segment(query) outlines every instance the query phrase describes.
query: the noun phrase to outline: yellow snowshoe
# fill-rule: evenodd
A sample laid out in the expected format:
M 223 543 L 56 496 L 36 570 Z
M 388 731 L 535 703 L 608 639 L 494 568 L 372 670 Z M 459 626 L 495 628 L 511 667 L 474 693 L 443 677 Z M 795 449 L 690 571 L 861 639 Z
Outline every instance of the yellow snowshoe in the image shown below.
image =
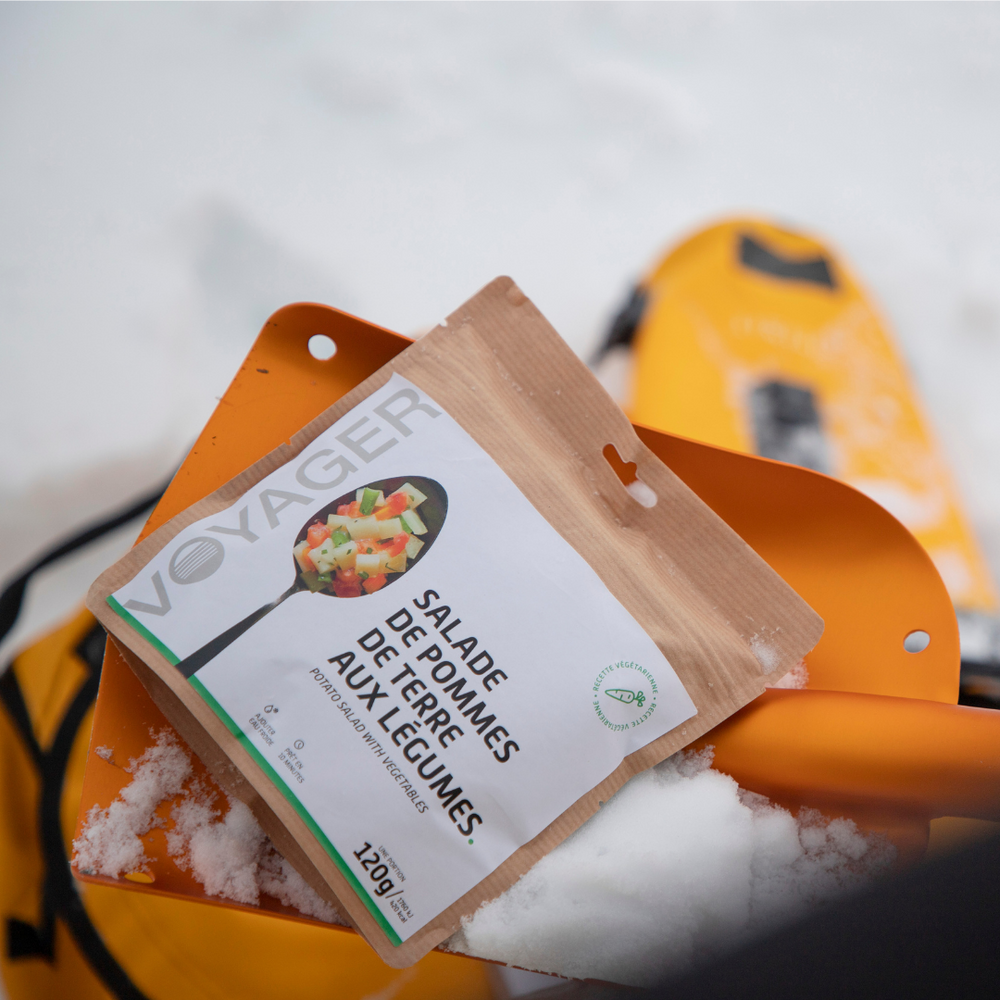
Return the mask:
M 705 228 L 673 249 L 643 278 L 614 324 L 600 352 L 598 368 L 634 422 L 720 446 L 788 462 L 833 475 L 872 497 L 906 526 L 926 549 L 946 584 L 959 616 L 963 650 L 963 702 L 1000 705 L 1000 605 L 995 587 L 902 358 L 886 326 L 848 266 L 821 241 L 754 218 L 738 218 Z

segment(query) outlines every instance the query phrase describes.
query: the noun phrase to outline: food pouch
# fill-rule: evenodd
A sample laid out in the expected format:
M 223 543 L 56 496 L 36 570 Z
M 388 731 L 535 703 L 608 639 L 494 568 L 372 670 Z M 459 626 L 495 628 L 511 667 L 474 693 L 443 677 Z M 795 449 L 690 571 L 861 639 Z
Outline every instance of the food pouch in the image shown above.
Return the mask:
M 452 933 L 481 903 L 496 896 L 590 816 L 628 778 L 680 749 L 745 705 L 812 648 L 822 632 L 822 621 L 751 549 L 640 442 L 624 414 L 512 281 L 498 279 L 254 466 L 162 526 L 97 580 L 87 600 L 166 715 L 229 791 L 248 803 L 273 841 L 322 896 L 338 905 L 389 965 L 408 966 Z M 604 455 L 608 444 L 637 469 L 639 485 L 627 490 Z

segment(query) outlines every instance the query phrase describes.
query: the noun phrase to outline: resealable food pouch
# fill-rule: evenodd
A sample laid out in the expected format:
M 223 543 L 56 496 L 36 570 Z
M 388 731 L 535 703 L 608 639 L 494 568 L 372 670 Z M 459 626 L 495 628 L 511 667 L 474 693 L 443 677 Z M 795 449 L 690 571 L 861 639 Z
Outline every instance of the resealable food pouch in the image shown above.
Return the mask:
M 158 704 L 227 790 L 248 803 L 278 847 L 320 894 L 345 913 L 388 964 L 409 965 L 456 930 L 461 918 L 498 894 L 583 822 L 631 776 L 672 754 L 742 707 L 813 648 L 823 622 L 747 545 L 641 444 L 624 414 L 512 281 L 499 278 L 264 459 L 157 530 L 96 581 L 87 600 Z M 603 454 L 609 444 L 637 469 L 640 485 L 627 490 Z

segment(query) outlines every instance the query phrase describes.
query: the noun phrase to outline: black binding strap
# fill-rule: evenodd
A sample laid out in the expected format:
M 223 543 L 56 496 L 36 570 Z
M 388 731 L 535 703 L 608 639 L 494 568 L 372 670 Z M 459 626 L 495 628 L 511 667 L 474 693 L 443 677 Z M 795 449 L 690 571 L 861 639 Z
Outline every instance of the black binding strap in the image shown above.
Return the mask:
M 36 925 L 11 916 L 6 920 L 7 952 L 9 959 L 38 958 L 53 962 L 56 918 L 62 919 L 88 963 L 107 989 L 119 1000 L 148 1000 L 107 948 L 87 913 L 72 876 L 62 834 L 60 811 L 66 769 L 79 728 L 98 691 L 107 633 L 97 623 L 74 649 L 89 674 L 65 712 L 50 746 L 44 750 L 39 743 L 16 675 L 10 664 L 0 679 L 0 697 L 38 772 L 41 788 L 39 803 L 39 838 L 44 870 L 41 892 L 40 922 Z M 26 587 L 33 573 L 127 523 L 153 506 L 162 494 L 166 484 L 117 513 L 52 547 L 0 593 L 0 640 L 11 630 L 19 615 Z
M 52 563 L 98 539 L 134 519 L 151 507 L 161 498 L 170 480 L 152 492 L 136 500 L 127 507 L 92 525 L 72 537 L 56 543 L 18 576 L 6 584 L 0 596 L 0 641 L 4 638 L 13 627 L 20 612 L 27 585 L 32 575 Z
M 598 348 L 590 363 L 596 366 L 608 352 L 617 347 L 630 348 L 633 342 L 647 305 L 647 293 L 642 287 L 637 285 L 632 290 L 627 300 L 615 316 L 602 344 Z
M 831 289 L 835 288 L 835 283 L 827 258 L 820 256 L 808 259 L 785 257 L 764 246 L 751 237 L 745 234 L 740 237 L 739 250 L 739 261 L 749 269 L 787 280 L 805 282 L 819 285 Z

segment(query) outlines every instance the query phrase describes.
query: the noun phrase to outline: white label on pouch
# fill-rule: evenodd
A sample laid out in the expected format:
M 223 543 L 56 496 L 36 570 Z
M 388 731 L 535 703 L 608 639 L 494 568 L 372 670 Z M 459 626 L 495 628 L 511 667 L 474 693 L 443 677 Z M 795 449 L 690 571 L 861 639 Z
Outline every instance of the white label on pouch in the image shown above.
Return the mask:
M 228 509 L 187 527 L 108 602 L 182 671 L 293 804 L 392 941 L 402 942 L 467 892 L 616 768 L 626 756 L 695 715 L 695 707 L 666 658 L 580 555 L 552 528 L 483 449 L 437 403 L 406 379 L 398 375 L 314 440 L 298 457 L 269 475 Z

